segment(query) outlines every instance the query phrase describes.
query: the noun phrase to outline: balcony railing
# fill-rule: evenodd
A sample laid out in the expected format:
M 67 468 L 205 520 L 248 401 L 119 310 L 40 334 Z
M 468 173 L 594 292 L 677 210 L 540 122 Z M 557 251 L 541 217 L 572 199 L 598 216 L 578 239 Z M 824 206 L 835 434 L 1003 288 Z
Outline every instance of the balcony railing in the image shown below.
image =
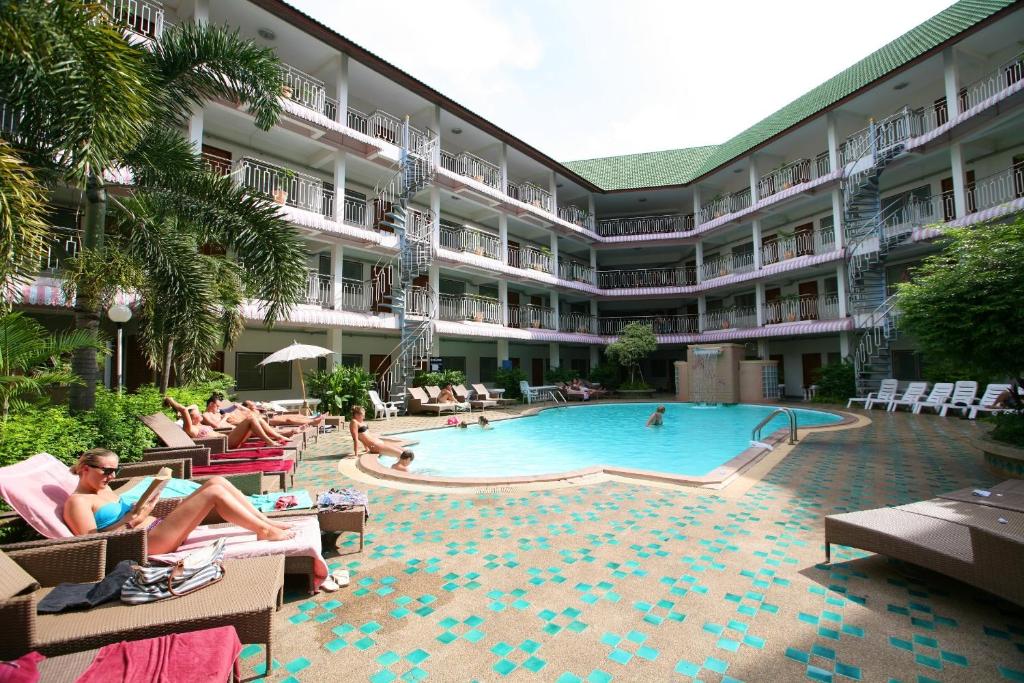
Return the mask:
M 604 270 L 598 272 L 598 286 L 604 289 L 684 286 L 696 285 L 696 270 L 694 266 L 677 266 L 664 268 Z
M 49 276 L 57 276 L 62 270 L 66 259 L 76 256 L 81 248 L 82 231 L 74 228 L 56 227 L 51 228 L 43 257 L 40 264 L 40 275 Z
M 327 96 L 325 83 L 318 79 L 292 66 L 286 64 L 281 67 L 284 84 L 282 95 L 291 100 L 315 112 L 334 120 L 337 113 L 337 101 Z
M 600 317 L 599 322 L 599 330 L 602 335 L 619 335 L 628 324 L 639 323 L 651 326 L 655 334 L 692 334 L 698 332 L 698 326 L 697 315 L 650 315 L 648 316 L 632 316 Z
M 694 215 L 673 214 L 674 215 L 648 216 L 604 219 L 597 222 L 597 233 L 603 236 L 625 236 L 681 232 L 687 232 L 694 228 Z
M 323 180 L 315 177 L 250 157 L 239 159 L 237 172 L 242 186 L 258 193 L 270 196 L 281 203 L 330 217 L 334 216 L 334 191 L 325 188 Z
M 725 215 L 731 212 L 731 201 L 730 196 L 720 196 L 710 199 L 707 205 L 702 206 L 698 214 L 701 223 L 705 223 Z
M 979 179 L 966 187 L 967 199 L 967 212 L 971 213 L 995 207 L 999 205 L 1024 196 L 1024 165 L 1018 165 L 1009 169 Z
M 754 270 L 754 264 L 753 251 L 720 255 L 704 261 L 701 270 L 703 281 L 732 274 L 747 272 Z
M 406 310 L 407 314 L 419 316 L 429 316 L 432 309 L 432 298 L 430 289 L 425 287 L 413 287 L 406 301 Z
M 710 312 L 704 314 L 704 330 L 739 329 L 749 329 L 757 326 L 756 307 L 732 307 Z
M 441 150 L 441 165 L 448 170 L 473 179 L 496 189 L 503 191 L 501 169 L 496 165 L 468 152 L 463 152 L 456 154 Z
M 552 197 L 551 193 L 528 181 L 516 184 L 510 182 L 506 193 L 513 198 L 541 209 L 548 212 L 552 212 Z
M 349 197 L 345 197 L 343 204 L 343 222 L 352 226 L 369 229 L 371 228 L 370 222 L 371 214 L 367 211 L 367 201 Z
M 454 226 L 442 224 L 440 228 L 440 246 L 447 249 L 463 252 L 468 252 L 494 259 L 501 259 L 501 244 L 498 236 L 478 229 L 460 226 Z
M 550 251 L 544 250 L 537 248 L 526 246 L 527 247 L 515 248 L 509 247 L 508 252 L 508 264 L 513 267 L 524 269 L 531 269 L 546 273 L 552 274 L 553 270 L 552 255 Z
M 340 286 L 340 303 L 342 310 L 361 311 L 367 311 L 371 309 L 370 288 L 367 283 L 357 280 L 344 278 L 339 280 L 331 276 L 314 271 L 310 271 L 307 278 L 307 285 L 304 297 L 305 303 L 319 306 L 326 309 L 335 309 L 335 289 Z
M 594 230 L 594 224 L 593 217 L 586 211 L 572 205 L 560 206 L 558 212 L 558 217 L 568 222 L 592 231 Z
M 369 135 L 369 116 L 362 112 L 349 106 L 346 113 L 346 126 L 363 134 Z
M 815 178 L 821 178 L 831 173 L 831 163 L 828 151 L 817 154 L 815 161 Z
M 566 332 L 584 334 L 598 334 L 598 319 L 588 314 L 574 313 L 561 313 L 559 317 L 559 331 Z
M 405 121 L 399 117 L 382 110 L 376 110 L 368 115 L 353 109 L 349 108 L 347 118 L 349 127 L 387 142 L 393 145 L 400 145 L 402 141 L 402 133 Z M 416 150 L 424 147 L 428 138 L 426 133 L 410 126 L 409 131 L 410 136 L 409 143 L 410 149 Z
M 229 176 L 232 172 L 232 164 L 231 159 L 206 152 L 201 153 L 202 160 L 208 171 L 220 176 Z
M 761 199 L 771 196 L 783 190 L 811 180 L 811 159 L 799 159 L 788 163 L 760 178 L 758 182 L 758 194 Z
M 835 231 L 830 229 L 820 229 L 812 231 L 806 231 L 793 234 L 780 235 L 774 240 L 769 240 L 762 244 L 762 265 L 768 265 L 800 256 L 826 253 L 835 250 Z
M 497 324 L 501 323 L 502 312 L 501 303 L 498 299 L 471 294 L 454 295 L 450 294 L 439 294 L 439 317 L 444 320 L 458 321 L 462 320 Z
M 552 308 L 543 306 L 532 305 L 508 306 L 509 322 L 509 326 L 520 328 L 534 328 L 555 329 L 554 324 L 554 313 Z
M 112 18 L 116 23 L 126 26 L 133 32 L 141 36 L 152 39 L 160 39 L 165 23 L 165 13 L 161 3 L 148 0 L 106 0 L 105 4 Z
M 588 265 L 575 261 L 562 259 L 559 265 L 559 270 L 558 277 L 564 280 L 569 280 L 593 284 L 595 283 L 595 270 Z
M 834 320 L 839 318 L 839 303 L 837 293 L 820 295 L 805 295 L 774 300 L 764 302 L 764 309 L 765 324 L 778 324 L 778 323 L 814 320 Z
M 966 110 L 974 107 L 1008 87 L 1024 78 L 1024 54 L 1020 54 L 1011 60 L 1001 65 L 991 73 L 973 82 L 962 89 L 960 95 L 961 110 Z

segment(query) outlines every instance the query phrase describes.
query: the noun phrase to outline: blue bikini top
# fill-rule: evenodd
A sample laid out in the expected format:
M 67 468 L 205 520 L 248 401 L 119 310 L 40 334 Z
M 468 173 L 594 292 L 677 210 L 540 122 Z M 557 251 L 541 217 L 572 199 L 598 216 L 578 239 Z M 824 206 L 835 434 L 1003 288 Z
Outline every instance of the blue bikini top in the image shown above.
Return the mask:
M 126 502 L 119 498 L 118 501 L 108 503 L 102 506 L 94 512 L 97 530 L 101 530 L 111 526 L 121 520 L 133 507 L 131 503 Z

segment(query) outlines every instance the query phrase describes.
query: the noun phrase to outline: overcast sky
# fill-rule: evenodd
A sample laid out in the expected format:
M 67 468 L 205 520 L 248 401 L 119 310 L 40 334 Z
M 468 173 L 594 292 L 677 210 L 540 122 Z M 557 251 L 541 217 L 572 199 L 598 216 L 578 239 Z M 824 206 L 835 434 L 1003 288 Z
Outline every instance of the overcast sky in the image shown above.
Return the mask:
M 855 4 L 816 0 L 694 2 L 673 0 L 451 0 L 374 2 L 365 0 L 289 0 L 292 4 L 362 46 L 554 158 L 563 161 L 708 144 L 721 143 L 949 5 L 951 0 L 859 0 Z

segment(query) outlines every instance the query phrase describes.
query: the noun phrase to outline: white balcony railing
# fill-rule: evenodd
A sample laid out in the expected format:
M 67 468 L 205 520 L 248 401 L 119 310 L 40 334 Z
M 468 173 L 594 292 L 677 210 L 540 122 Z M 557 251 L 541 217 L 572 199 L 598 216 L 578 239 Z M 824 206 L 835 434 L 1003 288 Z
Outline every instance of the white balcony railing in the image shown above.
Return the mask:
M 781 234 L 774 239 L 770 239 L 762 244 L 762 265 L 769 265 L 801 256 L 825 253 L 835 250 L 835 231 L 830 229 L 820 229 L 811 231 L 804 231 L 792 234 Z
M 105 0 L 105 5 L 114 21 L 118 24 L 126 26 L 134 33 L 149 39 L 159 39 L 162 35 L 165 23 L 165 12 L 161 3 L 150 0 Z
M 815 159 L 815 178 L 821 178 L 831 173 L 831 163 L 829 154 L 827 151 L 818 154 Z
M 758 182 L 758 193 L 760 200 L 769 197 L 783 190 L 811 180 L 811 159 L 798 159 L 798 160 L 787 163 L 760 178 Z M 826 154 L 825 160 L 829 159 Z
M 281 203 L 330 217 L 334 216 L 334 191 L 324 187 L 324 181 L 316 177 L 250 157 L 245 157 L 239 160 L 236 171 L 240 183 L 245 187 L 255 192 L 268 196 Z
M 702 206 L 698 214 L 701 223 L 705 223 L 730 213 L 731 200 L 729 196 L 718 196 L 709 200 L 707 204 Z
M 588 314 L 574 313 L 561 313 L 559 317 L 559 330 L 565 332 L 584 334 L 598 334 L 598 319 Z
M 439 297 L 438 316 L 444 320 L 458 321 L 462 320 L 500 324 L 502 311 L 501 302 L 497 299 L 471 294 L 452 295 L 442 293 Z
M 962 88 L 960 95 L 961 110 L 971 109 L 1010 86 L 1024 78 L 1024 54 L 1020 54 L 1011 60 L 997 67 L 994 71 Z
M 756 307 L 733 307 L 704 313 L 704 330 L 739 329 L 749 329 L 757 326 Z
M 448 170 L 475 180 L 496 189 L 503 191 L 501 169 L 496 165 L 468 152 L 463 152 L 456 154 L 441 150 L 441 165 Z
M 40 263 L 40 275 L 54 277 L 59 275 L 63 268 L 65 260 L 76 256 L 81 248 L 82 231 L 74 228 L 60 227 L 55 226 L 51 228 L 43 257 Z
M 349 197 L 345 197 L 343 204 L 343 222 L 349 225 L 366 229 L 370 229 L 371 214 L 367 209 L 367 201 Z
M 543 306 L 531 305 L 522 305 L 518 306 L 508 306 L 509 327 L 526 328 L 535 328 L 554 329 L 554 313 L 552 308 Z
M 694 219 L 693 215 L 675 214 L 671 215 L 649 216 L 604 219 L 597 222 L 597 233 L 603 236 L 625 236 L 681 232 L 686 232 L 694 229 Z
M 598 271 L 598 286 L 605 289 L 686 286 L 696 285 L 696 269 L 692 266 L 677 266 L 665 268 L 647 268 L 608 270 Z
M 586 211 L 572 205 L 560 206 L 558 212 L 558 217 L 568 222 L 593 231 L 594 227 L 593 217 Z
M 551 252 L 543 249 L 527 246 L 519 248 L 514 248 L 510 247 L 508 251 L 508 262 L 510 266 L 523 269 L 531 269 L 546 273 L 553 274 L 553 261 Z
M 441 224 L 439 238 L 441 247 L 455 251 L 474 253 L 479 256 L 483 256 L 494 259 L 501 259 L 501 244 L 497 235 L 469 227 Z
M 311 270 L 308 275 L 304 303 L 319 306 L 326 309 L 334 309 L 336 303 L 335 298 L 336 294 L 341 297 L 339 302 L 342 310 L 359 311 L 369 311 L 372 305 L 368 283 L 352 279 L 336 279 L 331 276 Z
M 732 274 L 747 272 L 754 270 L 754 264 L 753 251 L 719 255 L 704 261 L 701 268 L 702 280 L 707 280 Z
M 347 118 L 349 127 L 387 142 L 393 145 L 400 145 L 402 141 L 402 134 L 405 121 L 399 117 L 382 110 L 376 110 L 368 115 L 353 109 L 349 108 Z M 415 127 L 409 126 L 409 149 L 414 150 L 423 149 L 429 136 Z
M 595 283 L 595 271 L 591 266 L 575 261 L 563 259 L 559 264 L 559 270 L 558 277 L 564 280 L 569 280 L 593 284 Z
M 698 332 L 697 315 L 648 315 L 646 316 L 623 316 L 603 317 L 599 318 L 599 332 L 604 335 L 620 335 L 627 324 L 638 323 L 649 325 L 656 334 L 693 334 Z
M 838 295 L 834 293 L 820 295 L 808 295 L 765 301 L 763 305 L 765 324 L 774 324 L 801 321 L 826 320 L 835 320 L 839 318 L 839 306 Z
M 281 66 L 284 85 L 281 95 L 315 112 L 334 120 L 337 113 L 337 101 L 327 96 L 326 87 L 324 82 L 292 66 L 286 64 Z
M 967 203 L 967 214 L 992 208 L 1018 198 L 1024 197 L 1024 165 L 1018 165 L 1009 169 L 976 180 L 966 187 Z
M 369 135 L 369 116 L 362 112 L 349 106 L 346 113 L 346 126 L 363 134 Z
M 528 181 L 516 184 L 510 182 L 506 193 L 513 198 L 541 209 L 548 212 L 552 212 L 552 197 L 551 193 Z
M 407 314 L 426 317 L 430 315 L 432 308 L 432 298 L 430 289 L 425 287 L 413 287 L 406 301 L 406 310 Z

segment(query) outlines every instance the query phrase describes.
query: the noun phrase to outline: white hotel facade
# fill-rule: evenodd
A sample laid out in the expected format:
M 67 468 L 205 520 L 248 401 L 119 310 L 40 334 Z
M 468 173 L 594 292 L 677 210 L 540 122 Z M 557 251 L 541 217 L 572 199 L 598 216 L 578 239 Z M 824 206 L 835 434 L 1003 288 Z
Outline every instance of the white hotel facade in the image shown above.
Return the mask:
M 406 314 L 433 319 L 430 353 L 475 381 L 490 381 L 503 360 L 518 366 L 537 384 L 548 366 L 568 366 L 586 372 L 601 360 L 603 347 L 631 320 L 650 322 L 660 343 L 645 372 L 649 382 L 670 389 L 672 361 L 685 357 L 685 345 L 708 342 L 744 343 L 747 357 L 777 359 L 786 395 L 799 396 L 818 367 L 860 353 L 861 367 L 907 379 L 919 377 L 923 363 L 911 340 L 895 333 L 888 294 L 929 251 L 946 226 L 974 225 L 1024 209 L 1024 3 L 967 0 L 951 7 L 722 145 L 560 163 L 279 0 L 118 1 L 113 3 L 142 35 L 153 36 L 169 23 L 197 20 L 238 28 L 242 35 L 275 50 L 288 71 L 283 115 L 273 130 L 260 131 L 244 108 L 216 101 L 195 112 L 186 133 L 214 169 L 259 192 L 271 192 L 285 181 L 290 191 L 281 210 L 308 245 L 307 299 L 271 332 L 262 327 L 258 304 L 245 307 L 249 328 L 223 358 L 223 370 L 236 376 L 243 394 L 282 398 L 297 393 L 289 374 L 256 372 L 260 358 L 294 340 L 333 348 L 339 361 L 375 370 L 393 356 L 401 335 L 391 305 L 397 237 L 379 225 L 383 212 L 377 188 L 395 172 L 401 123 L 407 115 L 414 135 L 436 140 L 433 181 L 413 198 L 412 220 L 430 233 L 431 259 L 406 301 Z M 71 311 L 59 292 L 61 262 L 78 244 L 73 212 L 57 212 L 61 238 L 37 279 L 22 295 L 21 306 L 42 317 L 66 320 Z M 128 383 L 145 381 L 139 359 L 128 359 Z

